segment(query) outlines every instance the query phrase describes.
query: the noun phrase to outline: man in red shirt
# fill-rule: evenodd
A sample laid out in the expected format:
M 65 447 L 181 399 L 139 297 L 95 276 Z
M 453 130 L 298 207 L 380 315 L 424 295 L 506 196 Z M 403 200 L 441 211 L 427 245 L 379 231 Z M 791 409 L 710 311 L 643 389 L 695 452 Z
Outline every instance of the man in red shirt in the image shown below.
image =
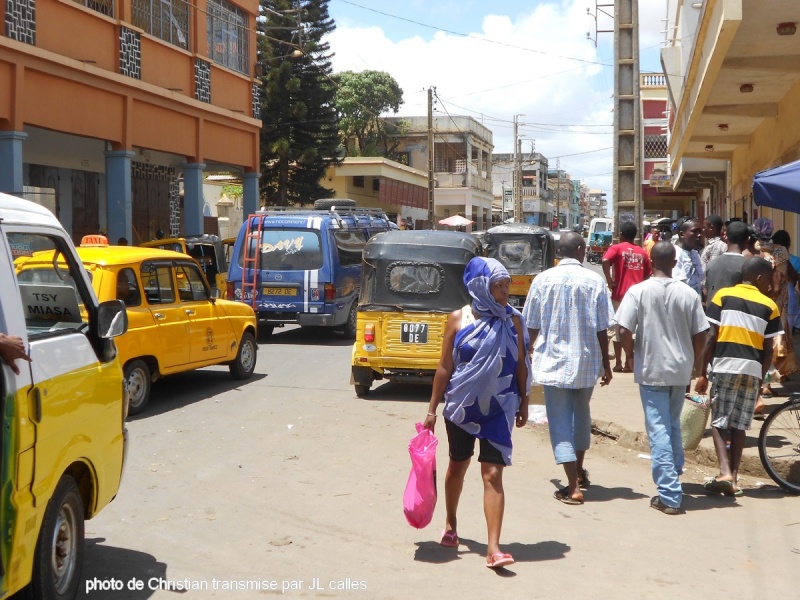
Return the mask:
M 611 293 L 612 302 L 615 314 L 619 307 L 621 300 L 630 287 L 642 282 L 651 276 L 651 263 L 646 251 L 633 243 L 637 233 L 637 228 L 634 223 L 625 221 L 620 226 L 619 243 L 611 246 L 604 255 L 602 261 L 602 268 Z M 622 349 L 617 324 L 609 330 L 609 340 L 613 341 L 615 364 L 613 371 L 618 372 L 632 372 L 633 356 L 627 356 L 624 366 L 621 359 Z

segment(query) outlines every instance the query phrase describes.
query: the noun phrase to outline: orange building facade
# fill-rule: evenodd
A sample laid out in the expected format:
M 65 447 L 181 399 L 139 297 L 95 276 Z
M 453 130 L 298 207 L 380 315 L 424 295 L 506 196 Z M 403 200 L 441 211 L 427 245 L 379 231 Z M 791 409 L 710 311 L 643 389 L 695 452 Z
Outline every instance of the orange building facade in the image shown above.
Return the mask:
M 160 229 L 167 236 L 203 232 L 203 173 L 221 171 L 242 173 L 245 212 L 258 209 L 260 89 L 255 78 L 257 0 L 197 0 L 193 3 L 175 0 L 6 0 L 0 47 L 0 191 L 26 197 L 48 206 L 77 241 L 83 234 L 106 231 L 112 243 L 122 236 L 132 243 L 153 239 Z

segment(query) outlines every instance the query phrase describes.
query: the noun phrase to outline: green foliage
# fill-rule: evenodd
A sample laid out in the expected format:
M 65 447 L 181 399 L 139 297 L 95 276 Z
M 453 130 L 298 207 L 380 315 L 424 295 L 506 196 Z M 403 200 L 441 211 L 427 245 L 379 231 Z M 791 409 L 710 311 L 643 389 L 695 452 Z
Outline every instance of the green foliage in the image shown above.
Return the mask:
M 235 184 L 223 185 L 223 192 L 227 197 L 232 199 L 237 198 L 243 197 L 243 186 Z
M 334 100 L 339 119 L 339 127 L 342 144 L 350 156 L 390 156 L 396 147 L 393 137 L 399 133 L 397 125 L 381 118 L 382 114 L 389 111 L 396 114 L 403 103 L 403 92 L 394 78 L 387 72 L 367 70 L 360 72 L 345 71 L 334 76 L 336 87 Z
M 333 105 L 334 93 L 332 83 L 329 45 L 321 39 L 335 27 L 327 8 L 328 0 L 260 0 L 262 18 L 258 22 L 258 60 L 261 71 L 262 92 L 261 105 L 261 188 L 262 204 L 282 206 L 307 202 L 332 196 L 332 191 L 320 185 L 327 167 L 337 161 L 338 135 L 338 121 Z

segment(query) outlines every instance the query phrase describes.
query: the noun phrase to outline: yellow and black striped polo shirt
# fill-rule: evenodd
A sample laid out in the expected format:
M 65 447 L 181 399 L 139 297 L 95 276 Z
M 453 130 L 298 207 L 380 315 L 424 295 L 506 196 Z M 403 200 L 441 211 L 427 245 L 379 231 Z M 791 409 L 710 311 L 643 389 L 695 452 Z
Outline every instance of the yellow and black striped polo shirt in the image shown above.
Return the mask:
M 714 373 L 741 373 L 761 378 L 764 340 L 783 333 L 779 311 L 774 301 L 763 294 L 753 285 L 743 283 L 719 290 L 707 307 L 707 319 L 717 325 L 719 329 L 712 369 Z

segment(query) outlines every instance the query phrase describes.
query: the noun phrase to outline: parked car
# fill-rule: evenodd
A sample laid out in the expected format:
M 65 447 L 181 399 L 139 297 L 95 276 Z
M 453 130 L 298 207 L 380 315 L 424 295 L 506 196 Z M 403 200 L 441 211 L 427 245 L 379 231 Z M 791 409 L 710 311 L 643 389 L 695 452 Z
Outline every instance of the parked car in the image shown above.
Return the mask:
M 32 362 L 16 359 L 13 367 L 0 360 L 0 387 L 2 391 L 0 497 L 3 538 L 0 556 L 0 597 L 6 598 L 24 589 L 25 597 L 41 599 L 74 598 L 81 589 L 85 520 L 93 518 L 118 495 L 127 452 L 126 399 L 122 370 L 112 339 L 123 334 L 127 325 L 125 306 L 116 299 L 99 303 L 68 234 L 51 212 L 38 204 L 0 193 L 0 331 L 17 338 Z M 41 269 L 20 272 L 20 265 L 49 255 L 49 263 L 37 262 Z
M 227 364 L 234 379 L 247 379 L 254 373 L 257 355 L 255 315 L 250 307 L 241 303 L 218 299 L 218 291 L 211 289 L 196 261 L 191 256 L 157 248 L 109 246 L 103 237 L 92 236 L 91 245 L 82 245 L 76 248 L 81 261 L 91 277 L 93 290 L 101 300 L 120 299 L 127 305 L 128 332 L 117 338 L 116 342 L 130 398 L 130 414 L 140 413 L 148 403 L 152 383 L 163 376 L 212 365 Z M 18 263 L 20 281 L 36 280 L 41 272 L 52 271 L 53 252 L 45 252 Z
M 268 210 L 249 215 L 238 234 L 229 268 L 227 298 L 245 303 L 253 308 L 258 318 L 259 336 L 269 338 L 275 328 L 289 324 L 340 329 L 351 339 L 355 337 L 358 294 L 362 269 L 362 252 L 367 240 L 373 235 L 396 227 L 381 210 L 340 205 L 347 199 L 330 199 L 316 203 L 327 208 L 316 210 Z

